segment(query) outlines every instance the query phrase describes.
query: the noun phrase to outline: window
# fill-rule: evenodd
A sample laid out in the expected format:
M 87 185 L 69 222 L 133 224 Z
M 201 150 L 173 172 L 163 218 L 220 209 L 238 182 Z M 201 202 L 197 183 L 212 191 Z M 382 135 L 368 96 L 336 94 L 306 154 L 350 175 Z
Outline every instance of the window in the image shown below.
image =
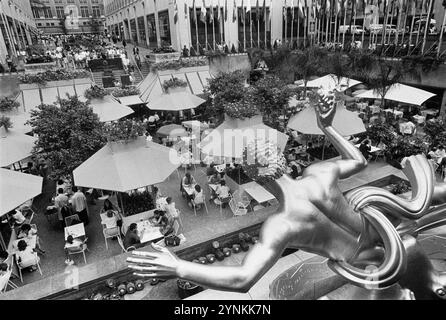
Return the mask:
M 58 6 L 54 8 L 56 8 L 56 14 L 58 18 L 63 19 L 65 16 L 64 7 Z
M 86 4 L 89 2 L 86 0 L 80 0 L 78 1 L 82 4 Z
M 35 19 L 41 18 L 40 17 L 40 13 L 38 8 L 32 8 L 33 16 Z
M 45 8 L 43 8 L 44 16 L 46 18 L 52 18 L 53 16 L 51 8 L 47 7 Z
M 83 16 L 84 18 L 89 17 L 89 11 L 87 6 L 81 6 L 80 9 L 82 18 Z
M 100 8 L 98 6 L 94 6 L 92 7 L 93 17 L 100 17 L 101 15 Z
M 67 3 L 75 3 L 75 1 L 73 0 L 67 0 Z
M 57 4 L 62 4 L 63 2 L 63 0 L 55 0 L 54 3 Z

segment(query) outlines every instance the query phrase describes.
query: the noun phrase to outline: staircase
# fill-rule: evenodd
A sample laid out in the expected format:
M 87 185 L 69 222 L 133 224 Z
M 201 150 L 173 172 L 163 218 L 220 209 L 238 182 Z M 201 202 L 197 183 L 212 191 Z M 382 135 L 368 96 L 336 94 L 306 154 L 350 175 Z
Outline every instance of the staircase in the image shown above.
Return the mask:
M 100 87 L 103 87 L 102 76 L 103 78 L 103 73 L 102 71 L 100 72 L 92 72 L 93 78 L 94 83 Z M 120 82 L 121 82 L 121 76 L 126 74 L 124 70 L 113 70 L 113 74 L 114 78 Z M 136 77 L 136 72 L 135 75 Z

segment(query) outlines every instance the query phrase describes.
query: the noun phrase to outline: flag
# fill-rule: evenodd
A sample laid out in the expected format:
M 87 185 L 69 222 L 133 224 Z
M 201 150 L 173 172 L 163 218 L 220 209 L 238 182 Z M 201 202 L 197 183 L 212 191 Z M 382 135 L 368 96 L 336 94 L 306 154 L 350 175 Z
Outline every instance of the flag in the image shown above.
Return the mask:
M 213 23 L 214 23 L 214 13 L 213 4 L 213 0 L 211 0 L 210 7 L 210 22 Z
M 244 0 L 242 0 L 241 8 L 241 12 L 240 19 L 244 25 L 245 23 L 245 11 Z
M 295 18 L 294 9 L 294 1 L 292 0 L 291 3 L 291 16 L 293 22 Z
M 189 10 L 187 3 L 184 3 L 184 12 L 186 20 L 188 18 Z
M 301 17 L 302 17 L 306 16 L 304 14 L 304 9 L 302 1 L 304 0 L 298 0 L 298 7 L 299 11 L 298 12 Z
M 266 0 L 264 0 L 263 3 L 263 8 L 262 13 L 263 11 L 262 15 L 263 21 L 266 21 L 267 12 L 266 9 Z
M 207 11 L 206 7 L 205 6 L 205 0 L 203 0 L 202 3 L 201 9 L 200 12 L 200 20 L 204 23 L 206 23 Z
M 286 22 L 287 19 L 287 11 L 288 7 L 287 0 L 284 0 L 283 11 L 283 15 Z
M 234 0 L 233 13 L 233 22 L 236 22 L 237 18 L 237 7 L 236 0 Z
M 247 1 L 246 6 L 246 13 L 248 14 L 250 12 L 251 8 L 251 0 L 245 0 Z
M 217 5 L 217 19 L 220 23 L 222 17 L 221 15 L 220 0 L 218 0 Z
M 197 18 L 196 5 L 195 0 L 193 0 L 193 15 L 194 23 L 197 24 Z
M 228 17 L 228 3 L 227 1 L 229 0 L 225 0 L 224 16 L 224 20 L 227 21 Z
M 174 5 L 174 23 L 176 24 L 178 21 L 178 7 L 177 0 L 175 0 Z

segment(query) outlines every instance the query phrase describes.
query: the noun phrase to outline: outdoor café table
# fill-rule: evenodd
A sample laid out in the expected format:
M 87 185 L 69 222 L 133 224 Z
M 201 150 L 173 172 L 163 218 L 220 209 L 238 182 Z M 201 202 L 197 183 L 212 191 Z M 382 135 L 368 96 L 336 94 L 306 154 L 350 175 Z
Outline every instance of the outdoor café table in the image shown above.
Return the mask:
M 268 191 L 256 182 L 253 181 L 243 185 L 243 188 L 246 193 L 254 199 L 257 203 L 261 204 L 266 203 L 275 199 L 274 195 L 273 195 Z
M 421 114 L 425 117 L 427 118 L 428 115 L 433 116 L 437 115 L 438 111 L 439 110 L 431 109 L 424 109 L 426 110 L 421 110 Z
M 415 119 L 414 120 L 419 124 L 425 123 L 426 119 L 426 117 L 425 116 L 416 115 L 412 117 Z
M 156 203 L 156 207 L 159 209 L 163 208 L 166 204 L 167 206 L 167 197 L 159 197 L 161 198 L 157 199 Z
M 67 227 L 65 227 L 64 231 L 65 235 L 65 239 L 66 241 L 69 235 L 70 235 L 74 238 L 78 238 L 82 237 L 86 235 L 84 226 L 83 222 L 78 224 Z
M 195 189 L 195 185 L 191 185 L 189 186 L 185 186 L 183 187 L 185 192 L 187 193 L 189 197 L 193 195 Z
M 371 111 L 372 114 L 380 113 L 381 109 L 379 106 L 378 106 L 373 105 L 369 107 Z
M 210 189 L 214 191 L 215 193 L 219 185 L 217 184 L 208 184 Z
M 15 240 L 13 243 L 12 248 L 14 252 L 18 251 L 18 243 L 22 240 L 24 240 L 27 244 L 29 246 L 34 249 L 36 248 L 37 240 L 37 235 L 32 235 L 27 237 Z
M 214 168 L 216 169 L 218 173 L 222 173 L 225 169 L 226 168 L 226 164 L 219 164 L 221 165 L 216 165 Z
M 140 243 L 145 243 L 162 238 L 165 236 L 160 232 L 160 228 L 152 225 L 149 220 L 145 220 L 137 222 L 137 233 L 140 239 Z

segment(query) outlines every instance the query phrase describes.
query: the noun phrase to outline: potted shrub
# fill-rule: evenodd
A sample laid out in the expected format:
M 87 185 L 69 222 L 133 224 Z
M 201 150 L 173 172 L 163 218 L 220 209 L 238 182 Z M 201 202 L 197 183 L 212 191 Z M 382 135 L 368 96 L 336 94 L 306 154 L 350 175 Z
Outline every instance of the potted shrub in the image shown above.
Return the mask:
M 11 121 L 9 117 L 3 116 L 1 116 L 0 119 L 0 128 L 3 127 L 4 127 L 5 130 L 8 131 L 8 129 L 12 128 L 13 126 Z
M 92 86 L 90 87 L 92 88 L 87 89 L 84 94 L 84 97 L 89 100 L 96 99 L 102 99 L 108 94 L 106 90 L 96 85 Z
M 0 112 L 7 112 L 15 110 L 13 109 L 19 109 L 17 108 L 21 105 L 19 103 L 15 101 L 11 98 L 7 97 L 2 97 L 4 98 L 0 98 Z
M 172 78 L 172 79 L 164 81 L 163 86 L 163 87 L 166 92 L 183 91 L 183 89 L 187 87 L 188 83 L 184 81 L 175 77 Z

